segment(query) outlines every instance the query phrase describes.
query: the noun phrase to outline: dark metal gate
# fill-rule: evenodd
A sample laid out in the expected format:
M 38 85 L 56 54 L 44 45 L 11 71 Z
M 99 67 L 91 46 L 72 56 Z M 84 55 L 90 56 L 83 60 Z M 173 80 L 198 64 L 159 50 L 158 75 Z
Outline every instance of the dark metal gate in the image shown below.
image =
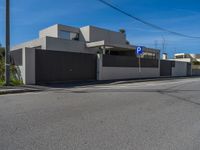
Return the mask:
M 172 76 L 172 67 L 175 67 L 175 62 L 173 61 L 161 60 L 160 63 L 160 76 Z
M 36 50 L 35 64 L 36 76 L 36 82 L 37 84 L 44 83 L 51 83 L 62 82 L 71 81 L 92 80 L 96 80 L 96 67 L 97 59 L 96 55 L 92 54 L 79 53 L 65 52 L 58 51 L 42 50 Z
M 187 63 L 187 76 L 191 76 L 192 74 L 192 68 L 191 63 Z

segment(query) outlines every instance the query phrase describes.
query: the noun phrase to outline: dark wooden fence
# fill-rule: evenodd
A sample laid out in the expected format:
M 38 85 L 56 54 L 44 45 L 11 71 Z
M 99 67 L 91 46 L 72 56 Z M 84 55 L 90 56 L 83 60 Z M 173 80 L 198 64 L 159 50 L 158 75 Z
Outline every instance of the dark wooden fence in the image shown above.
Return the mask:
M 104 55 L 103 58 L 103 66 L 106 67 L 139 67 L 139 59 L 134 57 L 128 56 L 120 56 L 108 55 Z M 159 66 L 159 61 L 155 59 L 141 59 L 141 67 L 154 68 L 158 68 Z

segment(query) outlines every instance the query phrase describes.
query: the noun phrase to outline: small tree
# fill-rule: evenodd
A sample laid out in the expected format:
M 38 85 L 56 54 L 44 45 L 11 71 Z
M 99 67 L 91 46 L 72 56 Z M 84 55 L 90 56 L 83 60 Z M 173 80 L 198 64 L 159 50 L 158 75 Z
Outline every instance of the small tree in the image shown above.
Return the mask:
M 126 34 L 126 30 L 124 29 L 119 29 L 119 33 L 120 32 L 124 34 Z

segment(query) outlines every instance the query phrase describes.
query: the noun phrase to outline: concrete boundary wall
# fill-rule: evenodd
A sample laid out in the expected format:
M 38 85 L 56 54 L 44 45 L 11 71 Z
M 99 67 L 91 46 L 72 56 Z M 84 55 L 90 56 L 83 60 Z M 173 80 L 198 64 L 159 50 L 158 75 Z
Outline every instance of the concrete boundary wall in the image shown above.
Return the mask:
M 160 69 L 161 68 L 157 67 L 158 68 L 142 67 L 140 72 L 139 67 L 111 67 L 103 66 L 103 56 L 102 54 L 98 54 L 97 71 L 97 79 L 100 80 L 109 80 L 122 79 L 126 79 L 143 78 L 148 78 L 159 77 L 160 75 Z
M 139 59 L 135 57 L 131 56 L 124 56 L 108 55 L 103 55 L 103 66 L 106 67 L 134 67 L 138 68 L 139 66 Z M 144 59 L 143 57 L 140 61 L 141 63 L 141 67 L 144 68 L 158 68 L 159 66 L 159 60 L 153 59 Z
M 35 83 L 35 49 L 33 48 L 21 48 L 23 49 L 11 51 L 12 55 L 12 62 L 14 66 L 15 64 L 17 71 L 17 76 L 22 80 L 24 84 L 28 85 L 34 85 Z
M 143 78 L 148 78 L 159 77 L 160 75 L 159 68 L 141 68 L 141 73 L 138 68 L 132 67 L 102 67 L 102 68 L 99 79 L 102 80 L 107 80 L 122 79 L 126 79 Z
M 200 76 L 200 69 L 192 69 L 192 76 Z
M 175 63 L 175 67 L 172 67 L 172 76 L 175 77 L 187 76 L 188 72 L 187 71 L 188 66 L 187 68 L 187 62 L 180 62 L 176 61 Z

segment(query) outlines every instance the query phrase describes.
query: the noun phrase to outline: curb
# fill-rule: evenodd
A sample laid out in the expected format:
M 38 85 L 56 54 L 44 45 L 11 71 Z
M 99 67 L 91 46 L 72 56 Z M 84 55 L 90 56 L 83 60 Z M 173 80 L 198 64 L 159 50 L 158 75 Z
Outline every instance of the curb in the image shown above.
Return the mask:
M 3 89 L 5 90 L 0 90 L 0 97 L 1 95 L 14 94 L 21 93 L 34 92 L 38 92 L 42 90 L 30 89 Z
M 95 81 L 86 81 L 78 82 L 80 81 L 73 82 L 59 83 L 43 84 L 39 85 L 38 87 L 34 87 L 34 85 L 32 88 L 40 89 L 42 91 L 51 90 L 52 88 L 55 89 L 70 88 L 77 87 L 81 87 L 99 85 L 109 84 L 110 85 L 122 84 L 131 83 L 138 83 L 156 81 L 165 81 L 170 80 L 183 79 L 200 78 L 200 77 L 161 77 L 157 78 L 149 78 L 137 79 L 133 79 L 117 80 L 111 80 Z M 30 87 L 31 89 L 31 86 Z

